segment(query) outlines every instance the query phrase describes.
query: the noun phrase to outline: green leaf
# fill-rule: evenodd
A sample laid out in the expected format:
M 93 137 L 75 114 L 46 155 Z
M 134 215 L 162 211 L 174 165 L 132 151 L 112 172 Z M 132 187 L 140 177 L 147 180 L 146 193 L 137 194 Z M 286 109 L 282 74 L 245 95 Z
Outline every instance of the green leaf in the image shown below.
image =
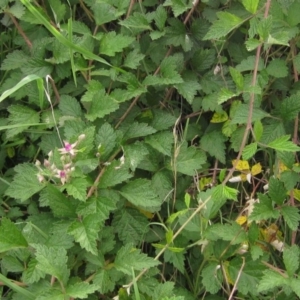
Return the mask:
M 279 181 L 279 179 L 275 179 L 274 177 L 271 177 L 269 181 L 269 192 L 268 194 L 272 201 L 275 201 L 277 204 L 282 205 L 287 196 L 287 191 L 284 186 L 282 182 Z
M 138 142 L 136 142 L 132 144 L 126 145 L 123 147 L 125 159 L 128 164 L 129 162 L 130 168 L 133 172 L 134 172 L 137 167 L 146 157 L 149 153 L 147 146 L 146 147 L 145 143 L 137 141 Z
M 160 31 L 163 31 L 165 26 L 165 22 L 166 22 L 168 16 L 167 15 L 166 9 L 161 5 L 159 5 L 156 10 L 155 13 L 154 18 L 155 24 Z
M 111 277 L 115 274 L 111 274 L 110 270 L 103 269 L 99 269 L 96 274 L 93 280 L 93 283 L 97 286 L 100 293 L 105 294 L 113 290 L 115 286 L 115 281 L 118 279 Z
M 90 186 L 90 183 L 84 178 L 73 178 L 70 183 L 65 184 L 66 189 L 68 193 L 68 194 L 81 201 L 85 201 L 86 200 L 87 190 L 88 186 Z
M 282 118 L 287 121 L 294 120 L 297 116 L 300 111 L 300 93 L 296 93 L 298 94 L 292 95 L 291 97 L 285 98 L 282 102 L 281 100 L 279 111 Z
M 29 58 L 22 50 L 14 50 L 6 55 L 5 59 L 2 61 L 0 70 L 5 70 L 7 71 L 20 68 Z
M 119 184 L 125 181 L 133 176 L 133 174 L 129 174 L 129 170 L 125 163 L 125 165 L 121 165 L 121 162 L 114 160 L 106 169 L 103 175 L 100 180 L 99 185 L 100 188 L 105 188 L 114 186 Z
M 39 123 L 40 120 L 39 115 L 36 111 L 26 106 L 18 105 L 12 105 L 7 108 L 7 109 L 10 114 L 8 119 L 10 125 L 18 125 L 16 124 L 23 125 L 23 126 L 12 128 L 7 130 L 7 137 L 10 138 L 14 137 L 14 136 L 30 127 L 30 125 L 26 126 L 24 125 L 27 124 L 34 124 Z
M 240 105 L 239 105 L 233 117 L 232 116 L 231 124 L 246 124 L 247 122 L 248 117 L 249 113 L 249 105 L 247 104 L 242 104 Z M 268 116 L 269 116 L 269 114 L 262 110 L 258 108 L 254 108 L 253 111 L 252 118 L 251 122 L 259 121 L 264 118 Z
M 124 48 L 128 47 L 135 39 L 133 37 L 127 36 L 120 34 L 116 34 L 116 32 L 114 31 L 108 32 L 110 33 L 105 34 L 100 43 L 100 53 L 103 54 L 110 56 L 115 56 L 116 53 L 121 52 L 122 52 Z
M 178 68 L 178 64 L 181 64 L 181 61 L 182 57 L 178 55 L 175 55 L 171 56 L 165 57 L 160 66 L 160 71 L 159 75 L 148 75 L 143 82 L 143 85 L 159 85 L 178 84 L 183 83 L 183 80 L 177 70 Z
M 66 116 L 81 117 L 82 113 L 80 105 L 78 100 L 75 98 L 68 95 L 62 95 L 60 98 L 59 107 L 60 111 L 64 114 L 62 115 Z
M 191 61 L 193 65 L 194 68 L 198 71 L 203 71 L 208 69 L 211 68 L 216 61 L 216 51 L 213 49 L 205 49 L 199 48 L 194 54 Z
M 243 6 L 247 9 L 246 10 L 253 14 L 255 14 L 256 13 L 259 1 L 260 0 L 242 0 L 242 2 Z
M 106 94 L 104 89 L 102 89 L 95 92 L 93 92 L 93 93 L 90 106 L 86 114 L 86 118 L 90 121 L 94 121 L 98 118 L 102 118 L 106 115 L 117 110 L 119 107 L 119 105 L 113 98 Z M 81 100 L 84 102 L 84 99 Z
M 237 199 L 238 190 L 227 186 L 222 184 L 221 184 L 217 186 L 213 189 L 213 195 L 212 195 L 215 200 L 215 198 L 224 199 L 230 199 L 236 201 Z
M 38 263 L 36 267 L 42 271 L 46 274 L 50 274 L 56 278 L 61 282 L 65 284 L 69 278 L 70 272 L 67 267 L 67 263 L 68 259 L 66 250 L 61 247 L 48 247 L 44 245 L 37 244 L 33 244 L 33 246 L 36 250 L 35 255 Z
M 165 130 L 169 128 L 175 124 L 177 118 L 173 115 L 170 114 L 165 111 L 159 110 L 155 110 L 153 113 L 153 117 L 152 121 L 150 125 L 158 131 L 161 130 Z
M 164 283 L 160 283 L 156 285 L 154 290 L 153 293 L 153 300 L 175 300 L 177 299 L 170 298 L 166 298 L 169 296 L 171 297 L 174 293 L 173 288 L 174 290 L 174 282 L 173 282 L 168 281 Z M 180 300 L 179 298 L 178 300 Z
M 139 271 L 144 269 L 148 269 L 152 267 L 154 267 L 160 264 L 160 262 L 155 260 L 154 259 L 149 257 L 145 254 L 144 253 L 140 253 L 139 249 L 134 248 L 132 244 L 127 244 L 121 248 L 117 253 L 114 265 L 116 269 L 128 275 L 132 275 L 132 269 L 135 270 Z
M 121 210 L 119 210 L 115 213 L 112 225 L 115 229 L 118 234 L 119 239 L 125 244 L 130 243 L 137 245 L 142 242 L 144 236 L 149 230 L 147 218 L 140 212 L 136 209 L 130 208 L 125 208 Z
M 176 150 L 177 157 L 173 158 L 176 160 L 172 162 L 172 169 L 178 172 L 188 175 L 192 176 L 195 175 L 196 170 L 199 170 L 206 161 L 206 157 L 204 152 L 192 146 L 188 147 L 186 142 L 184 142 L 178 149 L 178 151 Z
M 27 263 L 27 267 L 24 271 L 22 275 L 22 280 L 27 284 L 31 284 L 35 282 L 38 282 L 40 279 L 45 277 L 45 273 L 37 268 L 38 261 L 37 263 L 36 259 L 29 259 L 31 260 Z
M 290 278 L 289 285 L 295 293 L 298 296 L 296 297 L 300 297 L 300 291 L 299 282 L 299 278 Z
M 135 34 L 142 32 L 146 30 L 152 30 L 152 29 L 145 15 L 145 14 L 140 13 L 138 12 L 134 12 L 134 13 L 124 20 L 119 21 L 119 24 L 130 30 Z
M 25 164 L 20 164 L 16 166 L 14 170 L 15 170 L 16 174 L 14 177 L 13 181 L 8 188 L 5 193 L 8 196 L 13 198 L 18 199 L 23 202 L 25 201 L 38 192 L 44 188 L 44 185 L 39 182 L 37 177 L 38 169 L 33 165 L 27 163 Z
M 97 25 L 102 25 L 109 22 L 113 21 L 117 19 L 124 13 L 127 11 L 122 12 L 122 10 L 120 11 L 112 4 L 114 3 L 97 2 L 93 1 L 91 4 L 91 8 L 94 13 L 94 15 L 95 21 Z
M 290 136 L 288 135 L 284 135 L 280 137 L 269 143 L 268 144 L 267 146 L 278 151 L 285 151 L 292 152 L 299 151 L 300 149 L 297 145 L 290 141 L 289 142 Z
M 237 70 L 235 68 L 229 67 L 229 70 L 232 78 L 235 83 L 238 90 L 243 90 L 244 84 L 244 79 L 242 74 Z
M 217 103 L 220 104 L 221 104 L 232 98 L 237 96 L 238 94 L 235 93 L 226 88 L 222 88 L 219 92 L 218 95 L 218 99 Z
M 174 142 L 174 138 L 171 132 L 167 131 L 162 131 L 157 133 L 156 133 L 146 137 L 145 142 L 158 151 L 163 154 L 170 157 L 171 155 L 172 146 Z
M 258 193 L 258 197 L 260 201 L 259 203 L 255 203 L 253 211 L 249 217 L 249 220 L 256 221 L 266 220 L 272 218 L 277 219 L 279 216 L 279 211 L 274 209 L 272 204 L 272 200 L 266 195 Z
M 184 264 L 185 262 L 185 257 L 183 252 L 174 252 L 169 249 L 167 249 L 164 253 L 164 258 L 165 262 L 171 263 L 173 266 L 183 274 L 184 274 L 185 270 Z
M 290 247 L 285 247 L 283 253 L 283 258 L 284 264 L 286 268 L 288 274 L 290 278 L 294 277 L 294 275 L 299 267 L 299 257 L 300 253 L 299 248 L 297 245 L 293 245 Z
M 213 131 L 206 134 L 201 138 L 200 143 L 202 149 L 207 152 L 212 156 L 219 160 L 221 163 L 225 164 L 225 141 L 228 139 L 219 131 Z
M 140 178 L 133 181 L 131 181 L 121 188 L 120 193 L 123 197 L 125 197 L 128 201 L 137 206 L 151 212 L 156 211 L 161 204 L 161 201 L 153 188 L 150 180 Z
M 49 184 L 44 191 L 44 194 L 47 200 L 52 211 L 54 216 L 59 218 L 63 217 L 69 217 L 71 218 L 76 217 L 76 208 L 72 200 L 69 199 L 53 185 Z
M 189 0 L 187 4 L 187 1 L 183 0 L 166 0 L 163 5 L 166 6 L 170 6 L 172 10 L 175 17 L 177 17 L 186 11 L 190 8 L 191 8 L 191 4 Z
M 123 139 L 126 140 L 139 137 L 143 137 L 152 134 L 156 132 L 156 129 L 155 129 L 147 124 L 146 123 L 142 123 L 134 122 L 134 123 L 123 125 L 125 126 L 120 127 L 120 129 L 124 134 Z
M 255 123 L 254 121 L 253 132 L 254 130 L 255 139 L 257 142 L 261 139 L 263 132 L 263 126 L 261 122 L 262 121 L 256 121 Z
M 265 291 L 274 289 L 276 287 L 281 287 L 284 285 L 288 284 L 289 279 L 286 278 L 280 274 L 274 271 L 270 270 L 266 270 L 262 278 L 259 283 L 257 288 L 258 292 L 265 292 Z
M 219 263 L 215 261 L 211 261 L 207 266 L 203 268 L 201 273 L 202 279 L 202 283 L 204 286 L 206 291 L 210 292 L 212 294 L 216 294 L 221 288 L 221 284 L 219 284 L 223 282 L 223 277 L 222 272 L 218 265 Z
M 98 236 L 98 233 L 100 229 L 100 225 L 101 219 L 99 218 L 97 213 L 93 214 L 91 214 L 84 217 L 82 221 L 74 221 L 70 226 L 68 232 L 74 237 L 75 241 L 79 243 L 81 247 L 85 249 L 95 255 L 97 255 L 97 247 L 96 240 Z
M 290 206 L 285 206 L 281 207 L 281 212 L 284 219 L 287 224 L 291 230 L 297 230 L 298 226 L 299 226 L 300 216 L 298 208 Z
M 175 87 L 180 95 L 181 95 L 186 99 L 189 104 L 193 104 L 192 103 L 198 91 L 201 89 L 201 86 L 195 76 L 194 77 L 192 73 L 191 76 L 187 75 L 183 75 L 183 78 L 184 82 L 177 84 L 175 84 Z
M 300 175 L 293 171 L 287 170 L 280 173 L 280 181 L 283 182 L 285 187 L 287 191 L 290 191 L 294 189 L 294 188 L 300 180 Z M 293 158 L 294 160 L 294 156 L 293 154 Z M 283 161 L 282 161 L 283 163 L 285 162 Z M 285 165 L 287 166 L 286 163 Z
M 136 68 L 140 65 L 140 61 L 144 59 L 145 55 L 140 53 L 141 52 L 137 49 L 134 49 L 134 50 L 128 53 L 125 58 L 124 63 L 123 65 L 131 69 L 138 69 Z
M 77 209 L 77 213 L 82 216 L 87 216 L 91 214 L 97 214 L 99 219 L 99 222 L 102 222 L 109 218 L 109 214 L 114 210 L 116 209 L 116 205 L 114 200 L 106 197 L 100 196 L 96 197 L 92 197 L 88 199 L 85 203 L 80 203 L 80 204 Z
M 243 160 L 248 160 L 254 156 L 257 150 L 257 143 L 252 143 L 248 145 L 243 149 L 242 156 Z
M 225 36 L 230 32 L 241 25 L 244 21 L 244 20 L 235 15 L 228 12 L 217 12 L 218 20 L 213 23 L 213 24 L 206 35 L 205 35 L 203 39 L 205 40 L 214 39 L 218 39 Z
M 16 226 L 9 219 L 3 218 L 2 219 L 0 229 L 0 253 L 13 249 L 19 248 L 23 248 L 28 246 L 28 244 L 26 240 L 22 234 Z
M 100 153 L 100 160 L 106 160 L 112 152 L 116 145 L 116 138 L 117 140 L 116 134 L 112 126 L 108 123 L 104 123 L 100 128 L 95 138 L 95 143 L 99 153 Z
M 78 282 L 72 285 L 68 285 L 66 289 L 66 294 L 69 296 L 74 298 L 85 299 L 87 298 L 89 294 L 93 293 L 97 290 L 97 286 L 93 284 L 90 284 L 86 282 Z
M 268 65 L 266 69 L 269 75 L 270 75 L 276 78 L 283 78 L 287 76 L 288 74 L 288 68 L 285 61 L 280 59 L 273 59 Z
M 209 240 L 216 241 L 220 239 L 226 241 L 231 241 L 231 245 L 239 244 L 247 240 L 246 232 L 244 230 L 240 225 L 235 222 L 231 223 L 233 224 L 215 224 L 211 226 L 208 227 L 204 233 L 205 238 Z

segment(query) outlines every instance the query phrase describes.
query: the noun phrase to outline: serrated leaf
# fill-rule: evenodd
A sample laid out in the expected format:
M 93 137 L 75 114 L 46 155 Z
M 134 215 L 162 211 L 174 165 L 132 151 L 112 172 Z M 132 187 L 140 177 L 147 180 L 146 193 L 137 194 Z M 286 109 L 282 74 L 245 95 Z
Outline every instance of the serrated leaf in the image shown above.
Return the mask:
M 226 88 L 223 88 L 219 91 L 218 96 L 218 100 L 217 102 L 219 105 L 234 97 L 235 97 L 239 94 L 237 94 L 234 92 L 233 92 Z
M 128 183 L 120 190 L 120 194 L 133 204 L 146 210 L 152 212 L 156 211 L 159 206 L 160 208 L 161 202 L 161 201 L 153 188 L 150 180 L 144 179 L 137 179 Z
M 232 116 L 231 124 L 246 124 L 247 122 L 248 117 L 249 113 L 249 105 L 245 104 L 240 104 L 242 105 L 239 105 L 233 117 Z M 252 122 L 259 121 L 264 118 L 268 116 L 269 116 L 269 114 L 262 110 L 258 108 L 254 108 L 253 111 L 252 118 Z
M 288 121 L 293 120 L 295 119 L 300 111 L 300 94 L 298 93 L 294 95 L 293 95 L 290 97 L 286 98 L 282 101 L 281 101 L 279 110 L 280 114 L 283 119 Z
M 200 48 L 202 49 L 198 49 L 194 54 L 191 61 L 193 65 L 194 68 L 198 71 L 203 71 L 208 69 L 212 67 L 216 60 L 216 51 L 213 49 L 204 49 Z
M 203 268 L 201 273 L 202 279 L 202 283 L 204 286 L 206 291 L 211 292 L 209 293 L 216 294 L 221 288 L 221 287 L 220 283 L 223 282 L 223 277 L 222 272 L 218 266 L 218 262 L 212 261 L 207 266 Z
M 65 284 L 69 278 L 70 272 L 67 266 L 67 253 L 65 249 L 61 247 L 48 247 L 44 245 L 38 244 L 32 244 L 36 250 L 35 254 L 37 262 L 38 262 L 36 267 L 40 270 L 47 274 L 49 274 L 55 277 L 61 282 Z
M 149 153 L 147 146 L 143 143 L 138 141 L 133 144 L 126 145 L 123 147 L 124 151 L 124 155 L 127 162 L 130 166 L 130 169 L 134 172 L 137 167 L 146 157 Z
M 258 292 L 262 292 L 273 289 L 273 288 L 277 287 L 281 287 L 286 284 L 287 284 L 290 279 L 285 278 L 285 277 L 278 273 L 274 271 L 270 270 L 266 270 L 262 278 L 259 283 L 257 288 Z
M 220 184 L 213 189 L 213 193 L 212 197 L 218 199 L 222 199 L 226 200 L 230 199 L 236 201 L 237 199 L 238 190 L 225 185 Z
M 207 228 L 207 229 L 204 233 L 205 238 L 209 240 L 216 241 L 220 239 L 224 240 L 225 241 L 231 241 L 232 245 L 241 243 L 247 240 L 246 232 L 244 230 L 240 225 L 235 222 L 231 223 L 233 224 L 215 224 Z
M 68 95 L 62 95 L 60 98 L 59 107 L 60 111 L 64 114 L 62 115 L 69 116 L 80 117 L 82 114 L 81 108 L 79 103 L 77 99 Z
M 38 263 L 36 260 L 37 259 L 30 259 L 30 260 L 27 265 L 27 267 L 24 271 L 22 275 L 22 280 L 27 284 L 31 284 L 38 281 L 42 278 L 45 277 L 45 273 L 36 267 Z
M 119 21 L 119 23 L 120 25 L 125 27 L 132 31 L 135 34 L 142 32 L 146 30 L 150 30 L 152 29 L 147 18 L 146 18 L 145 14 L 140 13 L 138 12 L 134 12 L 134 13 L 124 20 Z
M 184 174 L 193 176 L 194 175 L 196 170 L 200 169 L 202 165 L 206 162 L 206 156 L 204 152 L 203 151 L 191 146 L 192 147 L 187 147 L 187 143 L 185 141 L 179 148 L 177 153 L 177 157 L 173 158 L 176 160 L 172 163 L 172 169 L 176 170 L 176 171 Z
M 18 133 L 22 132 L 30 127 L 30 125 L 25 126 L 27 125 L 25 124 L 38 124 L 40 120 L 39 114 L 34 110 L 26 106 L 18 105 L 12 105 L 7 108 L 7 109 L 10 114 L 8 119 L 9 121 L 9 125 L 23 125 L 19 127 L 15 127 L 7 130 L 6 135 L 7 133 L 7 138 L 11 138 L 18 134 Z
M 254 156 L 257 150 L 257 143 L 252 143 L 248 145 L 243 149 L 242 156 L 244 160 L 248 160 Z
M 162 31 L 164 29 L 166 20 L 167 20 L 167 13 L 165 8 L 161 5 L 159 5 L 156 10 L 155 13 L 154 18 L 155 24 L 160 31 Z
M 177 300 L 172 298 L 167 298 L 169 295 L 169 297 L 173 296 L 174 282 L 166 281 L 168 282 L 156 284 L 153 294 L 153 300 Z M 176 299 L 179 300 L 181 299 Z
M 66 294 L 74 298 L 85 299 L 87 298 L 89 294 L 93 293 L 97 290 L 97 286 L 93 284 L 90 284 L 86 282 L 78 282 L 72 285 L 68 285 L 66 288 Z
M 174 138 L 171 132 L 167 131 L 163 131 L 151 135 L 147 137 L 146 136 L 145 142 L 158 151 L 163 154 L 170 157 L 171 155 L 172 146 L 174 142 Z
M 1 64 L 1 70 L 5 70 L 7 71 L 20 68 L 29 58 L 23 51 L 19 50 L 15 50 L 7 54 L 5 58 L 3 60 Z
M 127 124 L 124 126 L 120 127 L 120 129 L 124 134 L 123 139 L 126 140 L 139 137 L 142 137 L 155 133 L 156 131 L 157 130 L 145 123 L 142 123 L 134 122 L 135 123 Z
M 246 47 L 249 52 L 255 50 L 260 44 L 261 46 L 261 42 L 259 40 L 252 38 L 250 39 L 248 39 L 245 43 Z
M 106 169 L 103 175 L 100 180 L 99 185 L 100 188 L 105 188 L 114 186 L 121 183 L 125 181 L 133 176 L 133 174 L 129 174 L 129 170 L 125 163 L 125 165 L 121 165 L 121 162 L 114 160 Z
M 300 149 L 297 145 L 290 141 L 289 142 L 290 136 L 288 135 L 284 135 L 280 137 L 267 144 L 268 147 L 274 149 L 278 151 L 285 151 L 292 152 L 299 151 Z
M 97 197 L 92 197 L 88 199 L 85 203 L 82 203 L 78 206 L 77 211 L 78 214 L 85 217 L 91 214 L 97 214 L 100 222 L 101 221 L 102 222 L 109 218 L 109 214 L 114 210 L 116 209 L 116 205 L 113 199 L 106 198 L 106 197 L 99 196 Z
M 273 201 L 280 205 L 283 204 L 283 203 L 287 196 L 287 191 L 284 186 L 282 182 L 275 178 L 271 177 L 269 181 L 269 190 L 268 194 L 272 201 Z
M 154 267 L 160 264 L 160 262 L 155 260 L 154 259 L 149 257 L 145 254 L 144 253 L 140 253 L 139 249 L 134 248 L 132 244 L 127 244 L 121 248 L 117 253 L 114 265 L 116 269 L 128 275 L 132 275 L 132 269 L 140 271 L 146 268 L 147 269 Z
M 272 200 L 266 195 L 260 194 L 259 192 L 258 196 L 260 201 L 259 203 L 255 203 L 253 211 L 249 217 L 249 220 L 254 221 L 258 221 L 265 220 L 273 218 L 275 219 L 279 217 L 279 211 L 273 209 Z
M 259 1 L 260 0 L 242 0 L 242 2 L 243 6 L 247 9 L 246 10 L 253 14 L 255 14 L 256 13 Z
M 98 233 L 100 229 L 100 220 L 97 213 L 96 214 L 92 214 L 85 216 L 81 222 L 77 221 L 74 221 L 70 226 L 68 230 L 69 234 L 70 234 L 74 237 L 75 241 L 79 243 L 81 246 L 83 248 L 95 255 L 97 255 L 97 249 L 96 240 L 98 236 Z
M 44 185 L 39 182 L 37 176 L 38 172 L 37 168 L 33 165 L 25 163 L 27 164 L 21 164 L 17 165 L 14 169 L 16 173 L 14 177 L 13 181 L 6 191 L 5 194 L 10 197 L 17 199 L 23 202 L 25 201 L 38 192 L 44 188 Z
M 69 199 L 53 185 L 48 185 L 44 191 L 44 194 L 47 199 L 54 216 L 59 218 L 64 217 L 76 217 L 76 208 L 73 202 Z
M 285 206 L 281 207 L 281 212 L 284 219 L 287 224 L 291 230 L 297 230 L 298 226 L 299 226 L 300 216 L 298 208 L 290 206 Z
M 273 59 L 268 65 L 266 69 L 269 75 L 270 75 L 276 78 L 282 78 L 287 76 L 288 72 L 288 68 L 285 61 L 280 59 Z
M 140 61 L 144 59 L 145 55 L 140 53 L 138 49 L 134 49 L 134 50 L 128 53 L 125 58 L 124 63 L 123 65 L 131 69 L 138 69 L 136 68 L 140 65 Z
M 98 148 L 98 152 L 100 153 L 100 159 L 105 161 L 109 156 L 116 145 L 116 138 L 117 140 L 116 134 L 112 126 L 108 123 L 104 123 L 100 128 L 95 138 L 96 147 Z
M 137 245 L 143 240 L 143 236 L 149 231 L 148 222 L 147 218 L 136 209 L 130 208 L 123 208 L 125 209 L 119 210 L 115 213 L 112 225 L 117 233 L 119 238 L 124 244 L 128 243 L 132 243 L 133 245 Z
M 181 95 L 186 99 L 189 104 L 193 104 L 192 103 L 197 93 L 201 88 L 201 86 L 194 76 L 183 76 L 183 78 L 184 82 L 180 83 L 175 85 L 175 87 L 180 95 Z
M 113 290 L 115 286 L 115 279 L 113 278 L 111 278 L 109 270 L 103 269 L 99 269 L 93 279 L 93 283 L 97 286 L 100 292 L 100 293 L 105 294 L 110 291 L 114 291 Z
M 102 118 L 106 115 L 117 110 L 119 107 L 119 105 L 113 98 L 106 94 L 104 89 L 98 91 L 92 95 L 91 99 L 91 103 L 87 113 L 86 112 L 86 117 L 89 121 L 93 121 L 97 119 L 98 118 Z M 84 101 L 83 98 L 82 101 Z
M 191 8 L 191 3 L 188 2 L 184 0 L 166 0 L 163 5 L 166 6 L 170 6 L 172 10 L 175 17 L 177 17 L 183 13 L 190 8 Z
M 155 110 L 153 113 L 153 118 L 151 123 L 149 124 L 158 131 L 161 130 L 165 130 L 171 127 L 172 126 L 174 126 L 177 118 L 175 116 L 168 113 L 166 113 L 166 111 L 159 110 Z
M 86 200 L 87 190 L 88 186 L 90 186 L 90 183 L 84 178 L 73 178 L 70 183 L 65 184 L 66 189 L 68 193 L 68 194 L 81 201 L 85 201 Z
M 244 79 L 242 74 L 237 70 L 235 68 L 229 67 L 229 70 L 232 78 L 235 83 L 238 90 L 243 90 L 244 84 Z
M 213 131 L 206 134 L 201 138 L 200 142 L 201 148 L 205 151 L 206 151 L 212 156 L 219 160 L 221 163 L 225 164 L 225 141 L 228 139 L 219 131 Z
M 185 257 L 183 252 L 175 252 L 170 250 L 170 248 L 169 248 L 165 251 L 164 256 L 165 263 L 166 262 L 171 263 L 173 266 L 183 274 L 184 274 L 185 269 L 184 267 Z
M 294 277 L 294 275 L 296 272 L 299 266 L 299 255 L 300 253 L 299 248 L 297 245 L 293 245 L 290 247 L 285 247 L 283 253 L 283 261 L 287 271 L 289 277 Z
M 105 34 L 100 43 L 100 53 L 103 54 L 110 56 L 114 56 L 117 52 L 122 52 L 124 48 L 128 47 L 135 39 L 133 37 L 127 36 L 120 34 L 116 34 L 116 32 L 114 31 L 108 32 L 110 33 Z
M 9 219 L 3 218 L 2 219 L 0 229 L 0 253 L 13 249 L 19 248 L 23 248 L 28 246 L 28 244 L 26 240 L 22 234 L 16 226 Z
M 244 20 L 235 15 L 228 12 L 217 12 L 218 20 L 213 23 L 208 32 L 204 37 L 203 39 L 205 40 L 214 39 L 218 39 L 225 36 L 230 32 L 241 25 L 244 21 Z

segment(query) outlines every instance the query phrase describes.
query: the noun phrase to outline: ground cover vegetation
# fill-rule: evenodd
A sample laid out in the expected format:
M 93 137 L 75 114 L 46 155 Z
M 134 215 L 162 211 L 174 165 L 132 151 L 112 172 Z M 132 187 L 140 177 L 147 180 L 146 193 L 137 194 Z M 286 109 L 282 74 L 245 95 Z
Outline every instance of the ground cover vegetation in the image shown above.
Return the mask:
M 300 96 L 299 74 L 300 70 L 300 25 L 298 0 L 202 0 L 147 0 L 143 1 L 125 0 L 50 0 L 46 1 L 0 0 L 0 55 L 1 59 L 0 82 L 0 260 L 1 264 L 0 283 L 1 299 L 13 300 L 118 299 L 154 300 L 233 299 L 299 299 L 300 295 L 298 230 L 300 201 L 298 147 Z

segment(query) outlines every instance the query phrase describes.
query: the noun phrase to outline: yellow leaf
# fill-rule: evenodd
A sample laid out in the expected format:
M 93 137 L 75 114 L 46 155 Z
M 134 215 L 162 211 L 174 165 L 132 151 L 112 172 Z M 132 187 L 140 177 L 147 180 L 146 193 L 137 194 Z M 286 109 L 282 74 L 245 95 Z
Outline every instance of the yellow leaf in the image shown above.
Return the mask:
M 299 201 L 300 201 L 300 190 L 298 189 L 294 189 L 293 192 L 294 198 Z
M 251 174 L 254 176 L 262 172 L 262 167 L 260 163 L 256 163 L 258 164 L 253 165 L 251 169 Z
M 234 285 L 234 281 L 232 279 L 229 274 L 228 268 L 230 264 L 229 261 L 225 261 L 223 264 L 223 266 L 225 273 L 226 280 L 229 284 Z
M 280 161 L 279 164 L 279 173 L 283 173 L 281 172 L 288 170 L 288 167 L 284 165 L 282 161 Z
M 246 223 L 247 221 L 247 217 L 245 216 L 240 216 L 236 219 L 236 223 L 239 223 L 237 224 L 242 225 Z
M 228 116 L 226 112 L 223 112 L 219 113 L 215 112 L 210 122 L 213 123 L 220 123 L 224 122 L 228 120 Z
M 207 187 L 212 181 L 212 178 L 204 177 L 202 177 L 199 182 L 199 187 L 202 192 L 206 186 Z
M 242 171 L 246 170 L 250 170 L 250 169 L 248 161 L 243 160 L 239 160 L 236 166 L 236 170 Z M 232 163 L 234 166 L 236 162 L 236 160 L 233 160 Z

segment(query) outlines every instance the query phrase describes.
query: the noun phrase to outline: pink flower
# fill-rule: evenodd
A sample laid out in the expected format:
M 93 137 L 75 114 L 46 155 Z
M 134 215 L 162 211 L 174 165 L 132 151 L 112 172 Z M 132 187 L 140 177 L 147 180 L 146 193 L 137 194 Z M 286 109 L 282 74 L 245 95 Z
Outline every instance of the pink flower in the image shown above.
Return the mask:
M 71 156 L 75 156 L 75 153 L 79 151 L 74 148 L 77 146 L 78 142 L 77 140 L 75 143 L 71 144 L 65 141 L 64 142 L 64 147 L 57 150 L 61 153 L 59 154 L 70 154 Z

